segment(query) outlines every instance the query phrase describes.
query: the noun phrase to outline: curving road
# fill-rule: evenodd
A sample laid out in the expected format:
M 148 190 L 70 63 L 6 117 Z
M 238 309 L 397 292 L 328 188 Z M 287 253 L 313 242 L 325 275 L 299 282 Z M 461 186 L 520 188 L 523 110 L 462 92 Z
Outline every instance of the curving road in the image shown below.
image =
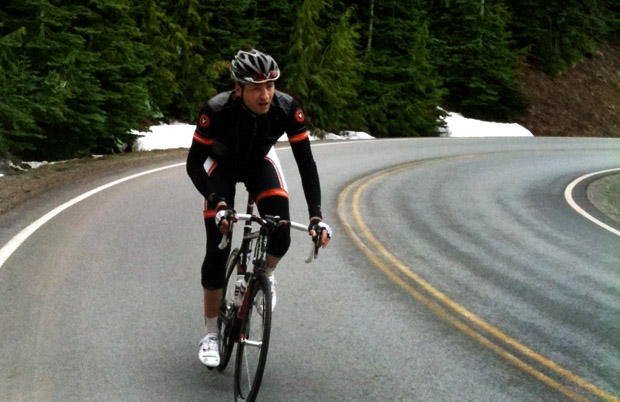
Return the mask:
M 317 145 L 313 148 L 322 177 L 325 218 L 334 226 L 336 237 L 314 266 L 302 264 L 308 248 L 301 233 L 278 272 L 278 299 L 268 364 L 260 399 L 272 401 L 432 401 L 617 400 L 620 394 L 620 268 L 619 238 L 577 214 L 564 200 L 564 188 L 576 178 L 586 173 L 620 166 L 620 140 L 519 138 L 515 139 L 409 139 Z M 206 371 L 195 356 L 202 326 L 199 275 L 204 236 L 201 220 L 201 201 L 181 165 L 120 183 L 71 206 L 40 227 L 0 267 L 0 401 L 232 401 L 232 367 L 222 373 Z M 54 207 L 107 181 L 100 181 L 87 188 L 72 187 L 26 203 L 0 218 L 0 246 Z M 306 211 L 291 151 L 282 148 L 278 153 L 287 172 L 295 220 L 304 221 Z

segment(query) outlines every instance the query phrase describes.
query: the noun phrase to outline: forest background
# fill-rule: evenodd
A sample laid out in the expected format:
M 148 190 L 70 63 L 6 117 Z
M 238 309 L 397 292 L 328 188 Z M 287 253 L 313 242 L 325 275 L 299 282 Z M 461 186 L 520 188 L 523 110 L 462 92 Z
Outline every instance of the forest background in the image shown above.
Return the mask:
M 273 55 L 284 71 L 277 87 L 300 100 L 312 130 L 363 130 L 377 137 L 418 136 L 437 136 L 443 108 L 476 118 L 512 122 L 525 112 L 529 101 L 523 87 L 523 70 L 532 66 L 551 77 L 559 77 L 577 63 L 594 56 L 601 45 L 620 39 L 620 3 L 616 0 L 551 1 L 535 0 L 356 0 L 352 1 L 304 0 L 225 0 L 89 0 L 85 1 L 5 0 L 0 10 L 0 157 L 58 160 L 95 153 L 121 153 L 135 138 L 130 132 L 160 119 L 193 122 L 201 103 L 219 91 L 232 89 L 227 66 L 238 49 L 253 45 Z M 620 136 L 617 128 L 597 135 Z

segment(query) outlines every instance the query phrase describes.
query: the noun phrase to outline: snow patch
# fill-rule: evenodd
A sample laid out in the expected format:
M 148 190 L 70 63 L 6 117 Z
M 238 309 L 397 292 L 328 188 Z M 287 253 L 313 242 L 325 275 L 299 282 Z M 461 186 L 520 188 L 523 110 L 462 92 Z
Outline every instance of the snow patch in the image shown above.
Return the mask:
M 482 121 L 473 119 L 469 119 L 457 113 L 447 112 L 445 119 L 446 126 L 441 133 L 441 137 L 458 137 L 462 138 L 467 137 L 521 137 L 526 136 L 533 137 L 532 133 L 521 125 L 514 123 L 501 123 Z
M 531 132 L 518 124 L 499 123 L 468 119 L 457 113 L 446 112 L 445 127 L 439 134 L 443 137 L 521 137 L 525 136 L 534 137 Z M 191 145 L 195 129 L 195 125 L 175 123 L 152 126 L 148 132 L 131 131 L 139 137 L 133 147 L 133 151 L 142 151 L 189 148 Z M 330 141 L 367 140 L 376 138 L 367 133 L 356 131 L 344 131 L 339 134 L 327 133 L 323 139 Z M 48 163 L 47 161 L 22 162 L 32 168 L 36 168 Z M 278 141 L 287 143 L 288 139 L 285 133 Z M 18 170 L 27 170 L 11 163 L 11 168 Z M 309 140 L 314 141 L 320 139 L 311 135 Z M 1 172 L 0 177 L 5 176 Z

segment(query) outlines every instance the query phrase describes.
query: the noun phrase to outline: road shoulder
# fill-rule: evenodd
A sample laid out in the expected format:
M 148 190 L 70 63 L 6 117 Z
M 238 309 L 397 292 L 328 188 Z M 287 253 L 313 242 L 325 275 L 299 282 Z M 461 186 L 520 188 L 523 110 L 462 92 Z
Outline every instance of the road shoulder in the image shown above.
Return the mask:
M 615 223 L 614 227 L 618 227 L 620 223 L 620 173 L 613 173 L 599 178 L 589 183 L 586 188 L 586 196 L 588 201 L 601 213 Z

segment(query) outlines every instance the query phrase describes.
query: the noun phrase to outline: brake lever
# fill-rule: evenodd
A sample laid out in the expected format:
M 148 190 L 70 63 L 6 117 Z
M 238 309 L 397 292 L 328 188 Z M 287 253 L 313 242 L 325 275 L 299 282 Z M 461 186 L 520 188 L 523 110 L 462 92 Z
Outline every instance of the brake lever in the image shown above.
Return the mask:
M 228 233 L 223 235 L 222 239 L 218 247 L 220 250 L 224 250 L 228 245 L 229 239 L 229 234 L 232 234 L 232 231 L 233 225 L 236 221 L 235 216 L 235 212 L 232 208 L 227 211 L 226 218 L 225 218 L 229 223 L 229 229 Z
M 324 229 L 322 228 L 317 228 L 317 233 L 314 239 L 313 240 L 313 244 L 312 244 L 309 257 L 304 261 L 307 263 L 311 263 L 312 261 L 317 259 L 318 257 L 319 250 L 322 243 L 322 233 Z
M 222 239 L 218 247 L 220 250 L 224 250 L 227 247 L 228 243 L 228 234 L 224 234 L 226 235 L 223 235 Z

